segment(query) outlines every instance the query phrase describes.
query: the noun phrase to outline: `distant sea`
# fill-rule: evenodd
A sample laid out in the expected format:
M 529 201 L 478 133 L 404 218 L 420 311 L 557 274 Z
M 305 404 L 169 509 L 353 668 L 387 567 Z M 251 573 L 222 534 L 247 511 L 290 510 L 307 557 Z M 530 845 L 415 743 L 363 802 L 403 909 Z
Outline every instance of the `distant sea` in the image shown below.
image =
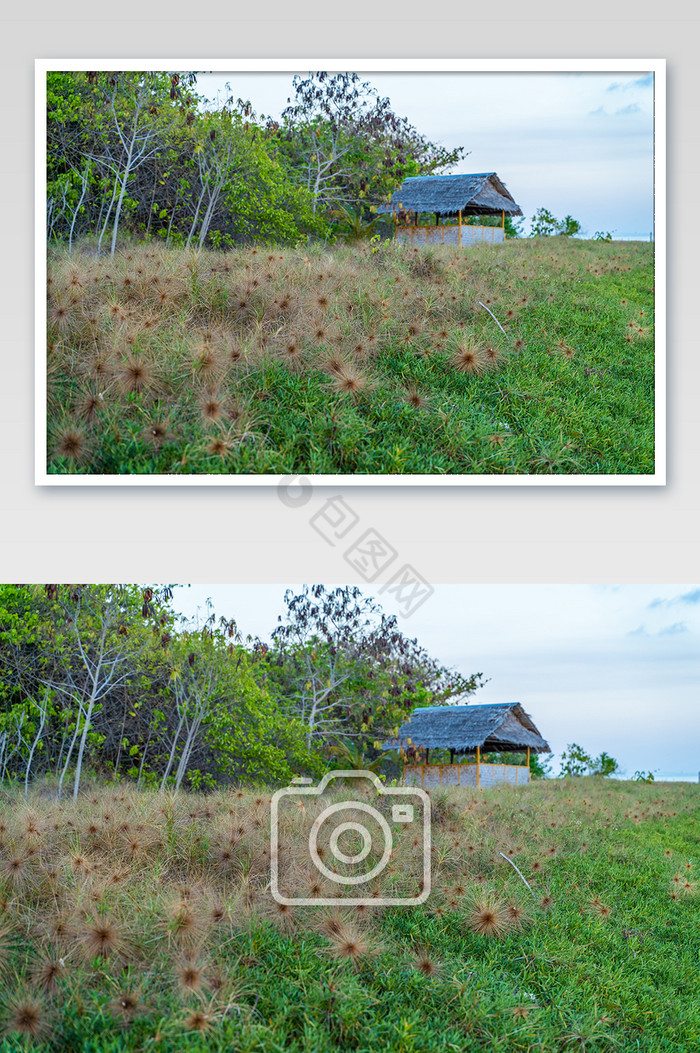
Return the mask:
M 678 781 L 696 783 L 699 781 L 699 772 L 666 772 L 653 770 L 652 772 L 655 781 Z M 634 778 L 634 774 L 627 772 L 625 773 L 618 773 L 614 776 L 619 779 L 629 780 Z

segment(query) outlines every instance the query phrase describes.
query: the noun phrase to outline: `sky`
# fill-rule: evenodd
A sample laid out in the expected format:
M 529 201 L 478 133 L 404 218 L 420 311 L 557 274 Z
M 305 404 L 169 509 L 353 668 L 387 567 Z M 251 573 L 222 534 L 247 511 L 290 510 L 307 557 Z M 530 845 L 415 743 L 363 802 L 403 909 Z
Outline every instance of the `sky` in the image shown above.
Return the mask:
M 534 211 L 543 206 L 560 219 L 569 214 L 582 224 L 582 232 L 592 237 L 597 231 L 648 236 L 653 228 L 653 74 L 641 69 L 637 72 L 570 72 L 452 73 L 402 72 L 361 74 L 384 96 L 389 97 L 395 114 L 406 117 L 427 138 L 451 149 L 461 145 L 468 154 L 452 171 L 456 172 L 496 171 L 527 218 L 526 231 Z M 291 72 L 239 73 L 199 74 L 197 91 L 211 99 L 240 98 L 250 100 L 256 112 L 278 119 L 293 91 Z
M 401 631 L 417 640 L 442 664 L 466 674 L 480 672 L 490 679 L 470 700 L 475 703 L 521 702 L 558 757 L 569 743 L 577 743 L 595 757 L 605 750 L 619 761 L 623 773 L 632 778 L 637 771 L 654 772 L 656 777 L 682 776 L 696 782 L 700 768 L 700 585 L 437 585 L 433 594 L 408 619 L 392 606 L 390 593 L 380 597 L 363 585 L 364 595 L 375 595 L 386 613 L 396 614 Z M 217 614 L 235 618 L 241 633 L 266 639 L 284 610 L 285 589 L 299 590 L 300 585 L 182 585 L 175 590 L 174 608 L 190 618 L 206 616 L 207 597 L 211 597 Z

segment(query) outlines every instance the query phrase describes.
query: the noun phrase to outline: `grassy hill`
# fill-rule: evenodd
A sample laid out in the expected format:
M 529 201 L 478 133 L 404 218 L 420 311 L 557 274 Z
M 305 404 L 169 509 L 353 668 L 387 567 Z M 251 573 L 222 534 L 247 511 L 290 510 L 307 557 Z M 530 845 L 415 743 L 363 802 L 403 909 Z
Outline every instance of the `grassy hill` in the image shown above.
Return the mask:
M 403 1053 L 463 1051 L 692 1051 L 700 1047 L 699 908 L 700 794 L 698 786 L 610 782 L 590 778 L 536 783 L 521 789 L 433 791 L 433 893 L 423 906 L 383 908 L 279 908 L 269 893 L 269 792 L 233 790 L 208 796 L 163 796 L 119 787 L 95 788 L 73 805 L 36 794 L 26 804 L 18 793 L 1 794 L 0 1001 L 5 1053 L 33 1044 L 43 1051 L 266 1051 L 393 1051 Z M 307 866 L 308 845 L 301 838 L 285 847 L 285 871 L 307 892 L 317 880 Z M 385 881 L 401 884 L 414 847 L 409 836 L 397 842 Z
M 359 248 L 243 249 L 225 253 L 169 251 L 147 246 L 126 250 L 113 260 L 76 253 L 51 255 L 48 279 L 48 472 L 57 473 L 125 474 L 525 474 L 646 474 L 654 470 L 653 245 L 591 242 L 545 237 L 465 250 L 448 247 L 412 249 L 387 243 Z

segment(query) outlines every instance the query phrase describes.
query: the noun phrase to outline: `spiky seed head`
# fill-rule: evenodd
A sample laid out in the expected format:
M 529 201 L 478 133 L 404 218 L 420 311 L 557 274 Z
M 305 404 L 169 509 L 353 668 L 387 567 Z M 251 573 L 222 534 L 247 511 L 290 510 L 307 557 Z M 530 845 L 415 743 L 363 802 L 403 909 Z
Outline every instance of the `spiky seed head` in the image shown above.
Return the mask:
M 415 953 L 413 963 L 415 969 L 427 978 L 432 979 L 438 977 L 441 971 L 440 965 L 434 958 L 426 948 L 418 948 Z
M 521 904 L 513 902 L 506 904 L 506 911 L 509 923 L 514 929 L 522 930 L 529 919 L 527 912 Z
M 409 388 L 406 394 L 406 401 L 408 404 L 413 406 L 414 410 L 424 410 L 427 402 L 420 393 L 417 388 Z
M 340 932 L 334 935 L 329 935 L 332 944 L 331 953 L 336 959 L 347 961 L 354 965 L 359 965 L 370 954 L 370 946 L 361 934 L 347 924 L 343 924 Z
M 123 390 L 129 393 L 140 393 L 153 384 L 153 374 L 148 362 L 135 355 L 130 355 L 122 365 L 119 375 L 119 380 Z
M 367 378 L 360 370 L 348 363 L 344 363 L 341 369 L 337 371 L 333 379 L 333 386 L 340 392 L 344 394 L 354 395 L 358 395 L 369 389 L 369 384 Z
M 231 454 L 232 450 L 230 443 L 220 436 L 216 436 L 210 440 L 207 446 L 207 451 L 212 455 L 222 458 L 222 459 Z M 219 861 L 223 863 L 223 858 Z
M 58 989 L 60 980 L 65 976 L 66 970 L 66 963 L 64 957 L 54 957 L 52 956 L 39 963 L 32 973 L 32 978 L 33 982 L 44 994 L 51 995 L 55 993 Z
M 490 937 L 501 937 L 507 929 L 509 924 L 508 914 L 503 905 L 491 899 L 478 900 L 469 912 L 466 921 L 469 928 L 479 935 Z
M 123 949 L 123 941 L 120 927 L 110 916 L 98 915 L 87 919 L 87 924 L 84 930 L 80 935 L 82 949 L 85 956 L 89 959 L 96 958 L 107 958 Z
M 471 341 L 465 341 L 458 348 L 453 357 L 454 367 L 461 372 L 476 375 L 484 371 L 485 364 L 484 357 L 482 352 L 478 345 Z
M 214 1018 L 213 1014 L 198 1010 L 194 1010 L 188 1014 L 184 1022 L 187 1030 L 204 1033 L 210 1030 L 214 1022 Z
M 202 988 L 205 982 L 205 973 L 203 964 L 197 960 L 196 956 L 186 955 L 175 964 L 175 973 L 179 984 L 183 992 L 189 994 L 199 992 Z
M 206 420 L 215 421 L 221 419 L 225 408 L 225 403 L 223 397 L 217 392 L 206 392 L 200 399 L 200 409 L 203 416 Z
M 11 995 L 6 1004 L 5 1021 L 3 1030 L 6 1035 L 17 1034 L 37 1042 L 46 1034 L 48 1023 L 44 1007 L 41 999 L 28 993 L 22 992 L 15 995 Z
M 138 992 L 127 990 L 118 993 L 111 1003 L 116 1015 L 121 1018 L 124 1023 L 130 1023 L 142 1008 Z
M 89 455 L 85 434 L 81 428 L 69 425 L 58 431 L 54 451 L 54 457 L 61 457 L 79 464 L 84 462 Z

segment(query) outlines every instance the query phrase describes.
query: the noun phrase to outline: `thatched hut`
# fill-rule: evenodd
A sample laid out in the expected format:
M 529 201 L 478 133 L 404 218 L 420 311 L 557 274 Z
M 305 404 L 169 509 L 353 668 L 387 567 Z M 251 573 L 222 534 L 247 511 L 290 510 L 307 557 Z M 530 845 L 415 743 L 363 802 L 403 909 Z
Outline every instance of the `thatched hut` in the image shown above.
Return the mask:
M 491 172 L 474 174 L 411 177 L 393 194 L 390 203 L 379 208 L 377 213 L 392 213 L 396 219 L 396 240 L 418 245 L 436 243 L 466 245 L 483 242 L 503 242 L 505 237 L 505 216 L 522 216 L 522 211 L 496 173 Z M 462 223 L 464 218 L 474 216 L 497 216 L 501 218 L 501 226 L 482 226 Z M 421 213 L 434 213 L 436 221 L 435 226 L 417 225 L 418 218 Z M 452 219 L 457 218 L 457 224 L 440 224 L 440 217 Z
M 399 749 L 404 757 L 404 784 L 427 787 L 444 784 L 486 787 L 501 784 L 521 785 L 530 782 L 530 752 L 541 753 L 552 751 L 520 703 L 502 704 L 441 706 L 418 708 L 393 738 L 384 743 L 384 750 Z M 525 753 L 527 764 L 488 764 L 481 760 L 482 753 Z M 429 764 L 430 749 L 450 750 L 450 764 Z M 456 756 L 467 757 L 467 762 L 454 763 Z

